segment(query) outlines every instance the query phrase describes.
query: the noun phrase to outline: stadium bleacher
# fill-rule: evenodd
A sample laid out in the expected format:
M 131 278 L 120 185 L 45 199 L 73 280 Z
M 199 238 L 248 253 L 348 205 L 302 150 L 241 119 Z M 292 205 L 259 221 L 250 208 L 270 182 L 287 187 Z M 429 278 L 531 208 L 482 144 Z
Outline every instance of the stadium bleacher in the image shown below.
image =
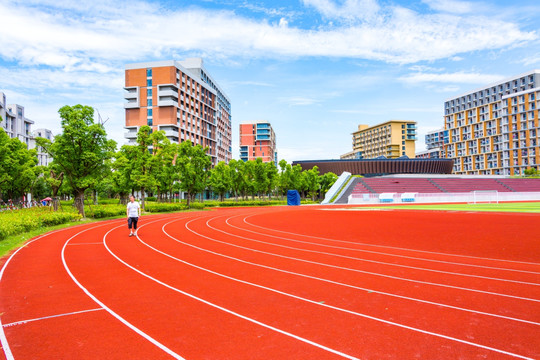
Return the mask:
M 375 177 L 371 178 L 361 178 L 356 184 L 351 194 L 412 193 L 462 193 L 474 191 L 478 191 L 495 190 L 499 192 L 540 192 L 540 179 L 526 179 L 466 178 L 422 178 L 400 177 Z
M 508 192 L 512 191 L 494 179 L 485 178 L 471 179 L 460 179 L 442 178 L 432 179 L 433 183 L 434 182 L 442 188 L 447 192 L 451 193 L 468 192 L 482 190 L 495 190 L 499 192 Z
M 540 192 L 540 179 L 501 179 L 500 182 L 509 187 L 515 192 Z
M 426 178 L 367 178 L 363 181 L 377 193 L 395 192 L 396 193 L 408 193 L 412 192 L 421 193 L 438 193 L 442 191 L 433 184 Z

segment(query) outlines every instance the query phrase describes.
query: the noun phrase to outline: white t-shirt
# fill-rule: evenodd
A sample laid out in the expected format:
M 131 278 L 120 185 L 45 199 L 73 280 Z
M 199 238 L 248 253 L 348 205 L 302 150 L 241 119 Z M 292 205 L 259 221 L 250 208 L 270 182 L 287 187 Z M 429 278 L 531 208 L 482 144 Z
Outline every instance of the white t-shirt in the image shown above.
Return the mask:
M 138 202 L 136 201 L 132 202 L 128 202 L 127 206 L 128 216 L 129 217 L 139 217 L 139 209 L 140 207 Z

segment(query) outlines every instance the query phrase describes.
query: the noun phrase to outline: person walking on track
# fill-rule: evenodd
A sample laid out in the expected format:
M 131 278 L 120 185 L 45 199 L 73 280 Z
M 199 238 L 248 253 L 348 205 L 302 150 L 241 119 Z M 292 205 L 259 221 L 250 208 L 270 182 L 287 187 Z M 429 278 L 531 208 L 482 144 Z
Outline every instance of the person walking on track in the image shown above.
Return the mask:
M 130 195 L 130 202 L 128 202 L 127 207 L 127 212 L 126 210 L 128 221 L 128 227 L 130 231 L 129 237 L 130 236 L 136 236 L 137 234 L 137 226 L 138 220 L 141 214 L 141 209 L 139 203 L 135 201 L 134 195 Z

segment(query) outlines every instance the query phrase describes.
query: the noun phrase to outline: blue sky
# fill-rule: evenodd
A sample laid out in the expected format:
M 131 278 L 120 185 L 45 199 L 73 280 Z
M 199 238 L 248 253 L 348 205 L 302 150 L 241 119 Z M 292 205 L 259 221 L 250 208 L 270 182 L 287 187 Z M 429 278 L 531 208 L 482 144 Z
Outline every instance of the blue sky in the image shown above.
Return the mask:
M 59 133 L 60 123 L 57 110 L 64 105 L 84 104 L 95 107 L 106 121 L 106 128 L 110 137 L 123 144 L 124 111 L 123 106 L 124 67 L 126 63 L 202 57 L 206 68 L 231 99 L 233 126 L 233 157 L 238 158 L 238 123 L 252 120 L 266 120 L 271 122 L 276 132 L 279 158 L 288 160 L 336 158 L 352 149 L 351 134 L 359 124 L 376 124 L 394 118 L 418 121 L 419 137 L 416 150 L 424 150 L 424 133 L 443 127 L 443 104 L 446 99 L 490 83 L 540 67 L 540 4 L 537 0 L 505 1 L 419 0 L 415 1 L 355 0 L 244 1 L 240 0 L 213 1 L 135 0 L 124 1 L 96 0 L 0 0 L 0 90 L 6 93 L 9 102 L 25 105 L 26 116 L 35 121 L 35 128 L 44 127 Z

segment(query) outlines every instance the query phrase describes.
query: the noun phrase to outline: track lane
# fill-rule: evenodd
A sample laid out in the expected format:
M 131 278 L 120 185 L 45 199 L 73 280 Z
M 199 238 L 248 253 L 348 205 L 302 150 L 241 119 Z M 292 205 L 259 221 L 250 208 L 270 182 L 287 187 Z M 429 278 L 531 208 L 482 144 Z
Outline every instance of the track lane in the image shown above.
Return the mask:
M 184 259 L 186 255 L 186 249 L 182 249 L 180 252 L 182 255 Z M 492 335 L 493 334 L 489 334 L 486 336 L 485 337 L 489 340 Z M 439 322 L 440 318 L 441 317 L 438 317 L 434 320 L 438 322 Z M 228 268 L 231 268 L 231 264 L 229 264 L 225 266 Z M 253 272 L 247 271 L 243 271 L 246 273 L 251 273 Z M 447 323 L 446 326 L 452 326 L 451 324 Z M 519 339 L 521 337 L 518 335 L 515 337 Z M 340 293 L 338 292 L 336 295 L 339 297 Z M 309 288 L 309 286 L 314 285 L 312 284 L 307 284 Z M 321 297 L 324 298 L 328 298 L 328 296 L 326 293 L 326 297 Z M 162 242 L 163 241 L 159 241 L 160 244 L 163 245 Z M 534 327 L 532 327 L 532 330 L 537 329 Z M 237 273 L 242 273 L 242 270 L 241 270 Z M 392 310 L 396 310 L 396 308 L 395 306 Z M 152 233 L 155 233 L 157 231 L 152 231 Z M 292 287 L 294 287 L 299 284 L 296 284 Z M 479 321 L 476 319 L 474 319 L 474 321 Z M 457 325 L 460 322 L 456 322 Z M 530 337 L 530 331 L 529 333 L 529 339 Z M 334 294 L 333 290 L 331 293 L 333 293 Z M 261 276 L 260 272 L 259 275 L 260 276 Z M 320 285 L 319 283 L 319 287 L 320 289 Z M 325 293 L 325 291 L 322 292 Z M 397 307 L 398 309 L 399 307 L 399 306 Z M 389 313 L 385 314 L 388 315 L 388 314 Z M 523 338 L 520 339 L 523 340 Z M 416 314 L 411 314 L 414 315 Z M 459 319 L 462 320 L 464 319 Z M 523 328 L 522 326 L 521 329 Z M 526 331 L 525 334 L 527 333 Z M 467 335 L 470 336 L 472 335 Z
M 441 295 L 425 284 L 403 287 L 398 280 L 365 279 L 367 274 L 352 274 L 337 267 L 333 268 L 242 250 L 196 235 L 192 231 L 227 242 L 247 234 L 244 228 L 232 230 L 228 223 L 216 220 L 208 224 L 231 234 L 214 230 L 207 225 L 208 219 L 218 216 L 245 218 L 251 213 L 264 214 L 270 224 L 287 212 L 290 221 L 296 210 L 280 209 L 234 209 L 209 213 L 195 213 L 165 229 L 191 246 L 181 245 L 161 233 L 162 224 L 175 219 L 177 215 L 149 218 L 140 232 L 141 239 L 161 251 L 198 265 L 254 284 L 224 281 L 216 278 L 217 274 L 201 275 L 201 271 L 157 252 L 127 236 L 124 228 L 111 231 L 106 240 L 110 250 L 117 253 L 124 264 L 113 256 L 100 244 L 102 232 L 79 238 L 65 247 L 66 263 L 76 277 L 108 306 L 178 353 L 191 359 L 206 358 L 273 358 L 272 354 L 277 354 L 277 358 L 340 358 L 339 351 L 343 349 L 353 357 L 372 358 L 392 357 L 397 358 L 422 356 L 426 358 L 471 357 L 503 358 L 517 356 L 538 358 L 537 325 L 502 318 L 486 321 L 488 315 L 470 312 L 464 315 L 462 310 L 442 308 L 434 304 L 420 304 L 410 299 L 402 299 L 342 285 L 343 280 L 353 282 L 352 286 L 371 284 L 380 289 L 424 296 L 427 300 L 446 299 L 457 305 L 485 305 L 484 310 L 498 309 L 503 315 L 534 317 L 539 313 L 529 303 L 518 309 L 514 306 L 524 301 L 516 299 L 500 299 L 486 303 L 486 293 L 464 294 L 456 289 L 445 289 Z M 53 355 L 56 338 L 66 337 L 70 343 L 91 328 L 76 328 L 90 324 L 107 324 L 102 332 L 118 341 L 118 347 L 107 341 L 94 353 L 100 358 L 119 358 L 126 343 L 121 340 L 127 338 L 134 355 L 139 345 L 157 356 L 128 358 L 160 358 L 166 354 L 103 311 L 99 310 L 81 313 L 58 313 L 59 317 L 42 319 L 19 324 L 15 321 L 6 331 L 18 328 L 17 339 L 22 339 L 23 329 L 27 334 L 23 341 L 30 343 L 40 337 L 39 328 L 48 323 L 51 328 L 45 336 L 46 351 Z M 290 337 L 284 333 L 305 335 L 304 339 L 314 339 L 338 349 L 335 354 Z M 309 271 L 311 278 L 244 263 L 248 260 L 297 271 Z M 400 328 L 398 332 L 390 322 L 399 320 L 424 327 L 434 332 L 419 334 L 413 329 Z M 239 257 L 242 262 L 196 250 L 192 246 L 200 246 L 218 249 Z M 243 318 L 244 314 L 289 330 L 282 334 Z M 456 347 L 455 340 L 437 337 L 435 330 L 448 334 L 455 331 L 463 341 Z M 390 321 L 385 324 L 367 317 L 360 321 L 354 311 L 369 313 Z M 61 334 L 54 324 L 64 324 L 74 332 Z M 232 313 L 209 306 L 209 299 L 228 308 Z M 335 279 L 335 283 L 316 279 L 314 274 Z M 292 297 L 260 286 L 274 287 L 279 292 L 289 291 Z M 528 268 L 536 265 L 523 262 L 516 267 Z M 518 262 L 517 251 L 513 250 L 513 261 Z M 90 358 L 84 350 L 78 358 Z M 91 343 L 99 340 L 92 337 L 96 330 L 89 335 Z M 19 358 L 33 358 L 30 352 Z M 268 240 L 264 230 L 259 238 Z M 284 231 L 299 230 L 283 226 Z M 187 288 L 194 293 L 180 293 Z M 493 344 L 494 349 L 482 348 Z M 201 294 L 198 301 L 193 294 Z M 81 349 L 88 349 L 85 342 Z M 4 283 L 0 283 L 0 295 Z M 156 220 L 155 227 L 149 223 Z
M 300 258 L 287 258 L 279 254 L 270 256 L 261 257 L 261 251 L 238 247 L 237 245 L 231 246 L 231 237 L 218 233 L 214 234 L 210 237 L 204 235 L 204 221 L 201 220 L 198 224 L 200 228 L 198 232 L 193 230 L 197 234 L 202 235 L 202 239 L 196 243 L 201 245 L 203 240 L 205 248 L 224 254 L 231 254 L 235 257 L 269 266 L 276 266 L 285 269 L 302 269 L 302 273 L 338 281 L 343 277 L 343 270 L 349 271 L 346 276 L 349 283 L 363 287 L 397 293 L 405 296 L 409 293 L 423 293 L 422 289 L 431 288 L 430 296 L 435 296 L 435 301 L 450 304 L 463 305 L 461 304 L 478 303 L 472 308 L 485 309 L 485 300 L 477 295 L 487 293 L 480 291 L 470 291 L 465 293 L 459 289 L 443 285 L 429 284 L 417 282 L 413 282 L 413 286 L 403 287 L 403 279 L 392 278 L 382 274 L 378 275 L 368 274 L 352 269 L 345 269 L 338 266 L 315 262 L 310 262 Z M 515 308 L 516 301 L 521 302 L 521 299 L 504 296 L 488 303 L 488 309 L 493 308 L 496 313 L 499 308 Z M 524 304 L 525 318 L 537 315 L 528 304 Z M 516 317 L 524 317 L 519 312 Z M 287 264 L 288 267 L 283 268 L 283 264 Z M 198 222 L 191 222 L 189 226 L 196 223 Z M 533 308 L 539 305 L 532 304 Z M 496 297 L 502 296 L 496 293 Z M 432 297 L 426 300 L 434 300 Z M 222 239 L 218 240 L 220 235 Z
M 341 243 L 357 244 L 369 248 L 378 248 L 405 254 L 409 251 L 422 252 L 430 257 L 440 256 L 499 263 L 514 267 L 525 266 L 528 270 L 533 265 L 538 273 L 540 269 L 540 260 L 536 253 L 530 251 L 536 247 L 534 232 L 540 214 L 509 213 L 418 211 L 410 210 L 368 211 L 357 212 L 333 207 L 307 207 L 300 209 L 290 209 L 275 213 L 269 218 L 262 213 L 247 217 L 246 223 L 256 228 L 269 230 L 279 234 L 297 234 L 303 237 Z M 463 238 L 466 233 L 465 242 L 455 240 Z M 333 226 L 335 221 L 341 228 Z
M 76 278 L 95 296 L 129 322 L 184 357 L 191 359 L 205 358 L 264 359 L 268 358 L 333 359 L 343 357 L 302 342 L 211 306 L 188 295 L 190 293 L 177 291 L 141 274 L 137 271 L 148 266 L 157 267 L 165 276 L 170 276 L 180 283 L 184 288 L 194 281 L 199 284 L 202 280 L 185 271 L 162 261 L 158 261 L 142 249 L 135 246 L 138 241 L 118 234 L 121 230 L 117 229 L 112 231 L 106 238 L 106 245 L 114 250 L 109 256 L 98 256 L 104 262 L 97 264 L 77 247 L 66 248 L 66 259 Z M 117 251 L 122 251 L 122 256 L 129 257 L 133 256 L 140 257 L 131 264 L 125 264 L 112 256 Z M 114 277 L 107 276 L 107 272 L 114 272 Z M 142 225 L 138 234 L 145 233 Z
M 110 316 L 104 311 L 96 309 L 96 303 L 90 299 L 76 286 L 63 269 L 60 252 L 67 240 L 85 236 L 84 242 L 103 231 L 107 231 L 109 226 L 115 226 L 119 221 L 111 221 L 98 224 L 83 225 L 47 234 L 29 243 L 10 259 L 0 283 L 0 299 L 3 323 L 9 325 L 3 327 L 12 355 L 3 354 L 10 359 L 60 359 L 64 358 L 89 359 L 103 358 L 112 359 L 133 359 L 164 358 L 161 351 L 156 351 L 154 346 L 145 341 Z M 87 247 L 97 247 L 93 244 Z
M 419 273 L 428 272 L 442 274 L 454 277 L 470 278 L 534 286 L 538 286 L 540 291 L 540 273 L 534 272 L 516 272 L 506 268 L 479 267 L 469 264 L 465 265 L 458 263 L 441 262 L 426 264 L 426 259 L 395 257 L 394 255 L 377 253 L 359 254 L 356 249 L 316 244 L 310 242 L 297 240 L 285 237 L 267 234 L 243 229 L 230 223 L 234 217 L 225 219 L 224 224 L 222 219 L 214 218 L 207 221 L 207 226 L 214 230 L 259 244 L 270 245 L 267 249 L 277 248 L 295 250 L 303 252 L 356 261 L 354 262 L 373 264 L 378 268 L 385 267 L 399 271 L 403 269 L 410 273 L 410 269 Z M 229 232 L 231 228 L 236 234 Z M 247 230 L 245 235 L 239 234 Z
M 466 275 L 471 274 L 482 276 L 488 276 L 494 272 L 498 273 L 507 280 L 526 281 L 540 284 L 540 264 L 529 264 L 529 270 L 512 268 L 505 260 L 481 259 L 471 259 L 467 257 L 459 257 L 454 254 L 431 254 L 428 258 L 424 252 L 413 249 L 402 249 L 398 252 L 392 249 L 375 249 L 371 246 L 338 240 L 320 238 L 268 229 L 250 224 L 247 220 L 250 216 L 232 216 L 225 220 L 226 226 L 246 233 L 242 236 L 251 237 L 255 234 L 282 245 L 295 246 L 301 246 L 308 250 L 329 251 L 338 255 L 342 255 L 361 258 L 365 261 L 371 261 L 386 262 L 398 266 L 402 265 L 419 267 L 435 271 L 450 271 Z M 218 224 L 220 229 L 226 231 L 225 224 Z M 495 262 L 499 262 L 499 267 Z

